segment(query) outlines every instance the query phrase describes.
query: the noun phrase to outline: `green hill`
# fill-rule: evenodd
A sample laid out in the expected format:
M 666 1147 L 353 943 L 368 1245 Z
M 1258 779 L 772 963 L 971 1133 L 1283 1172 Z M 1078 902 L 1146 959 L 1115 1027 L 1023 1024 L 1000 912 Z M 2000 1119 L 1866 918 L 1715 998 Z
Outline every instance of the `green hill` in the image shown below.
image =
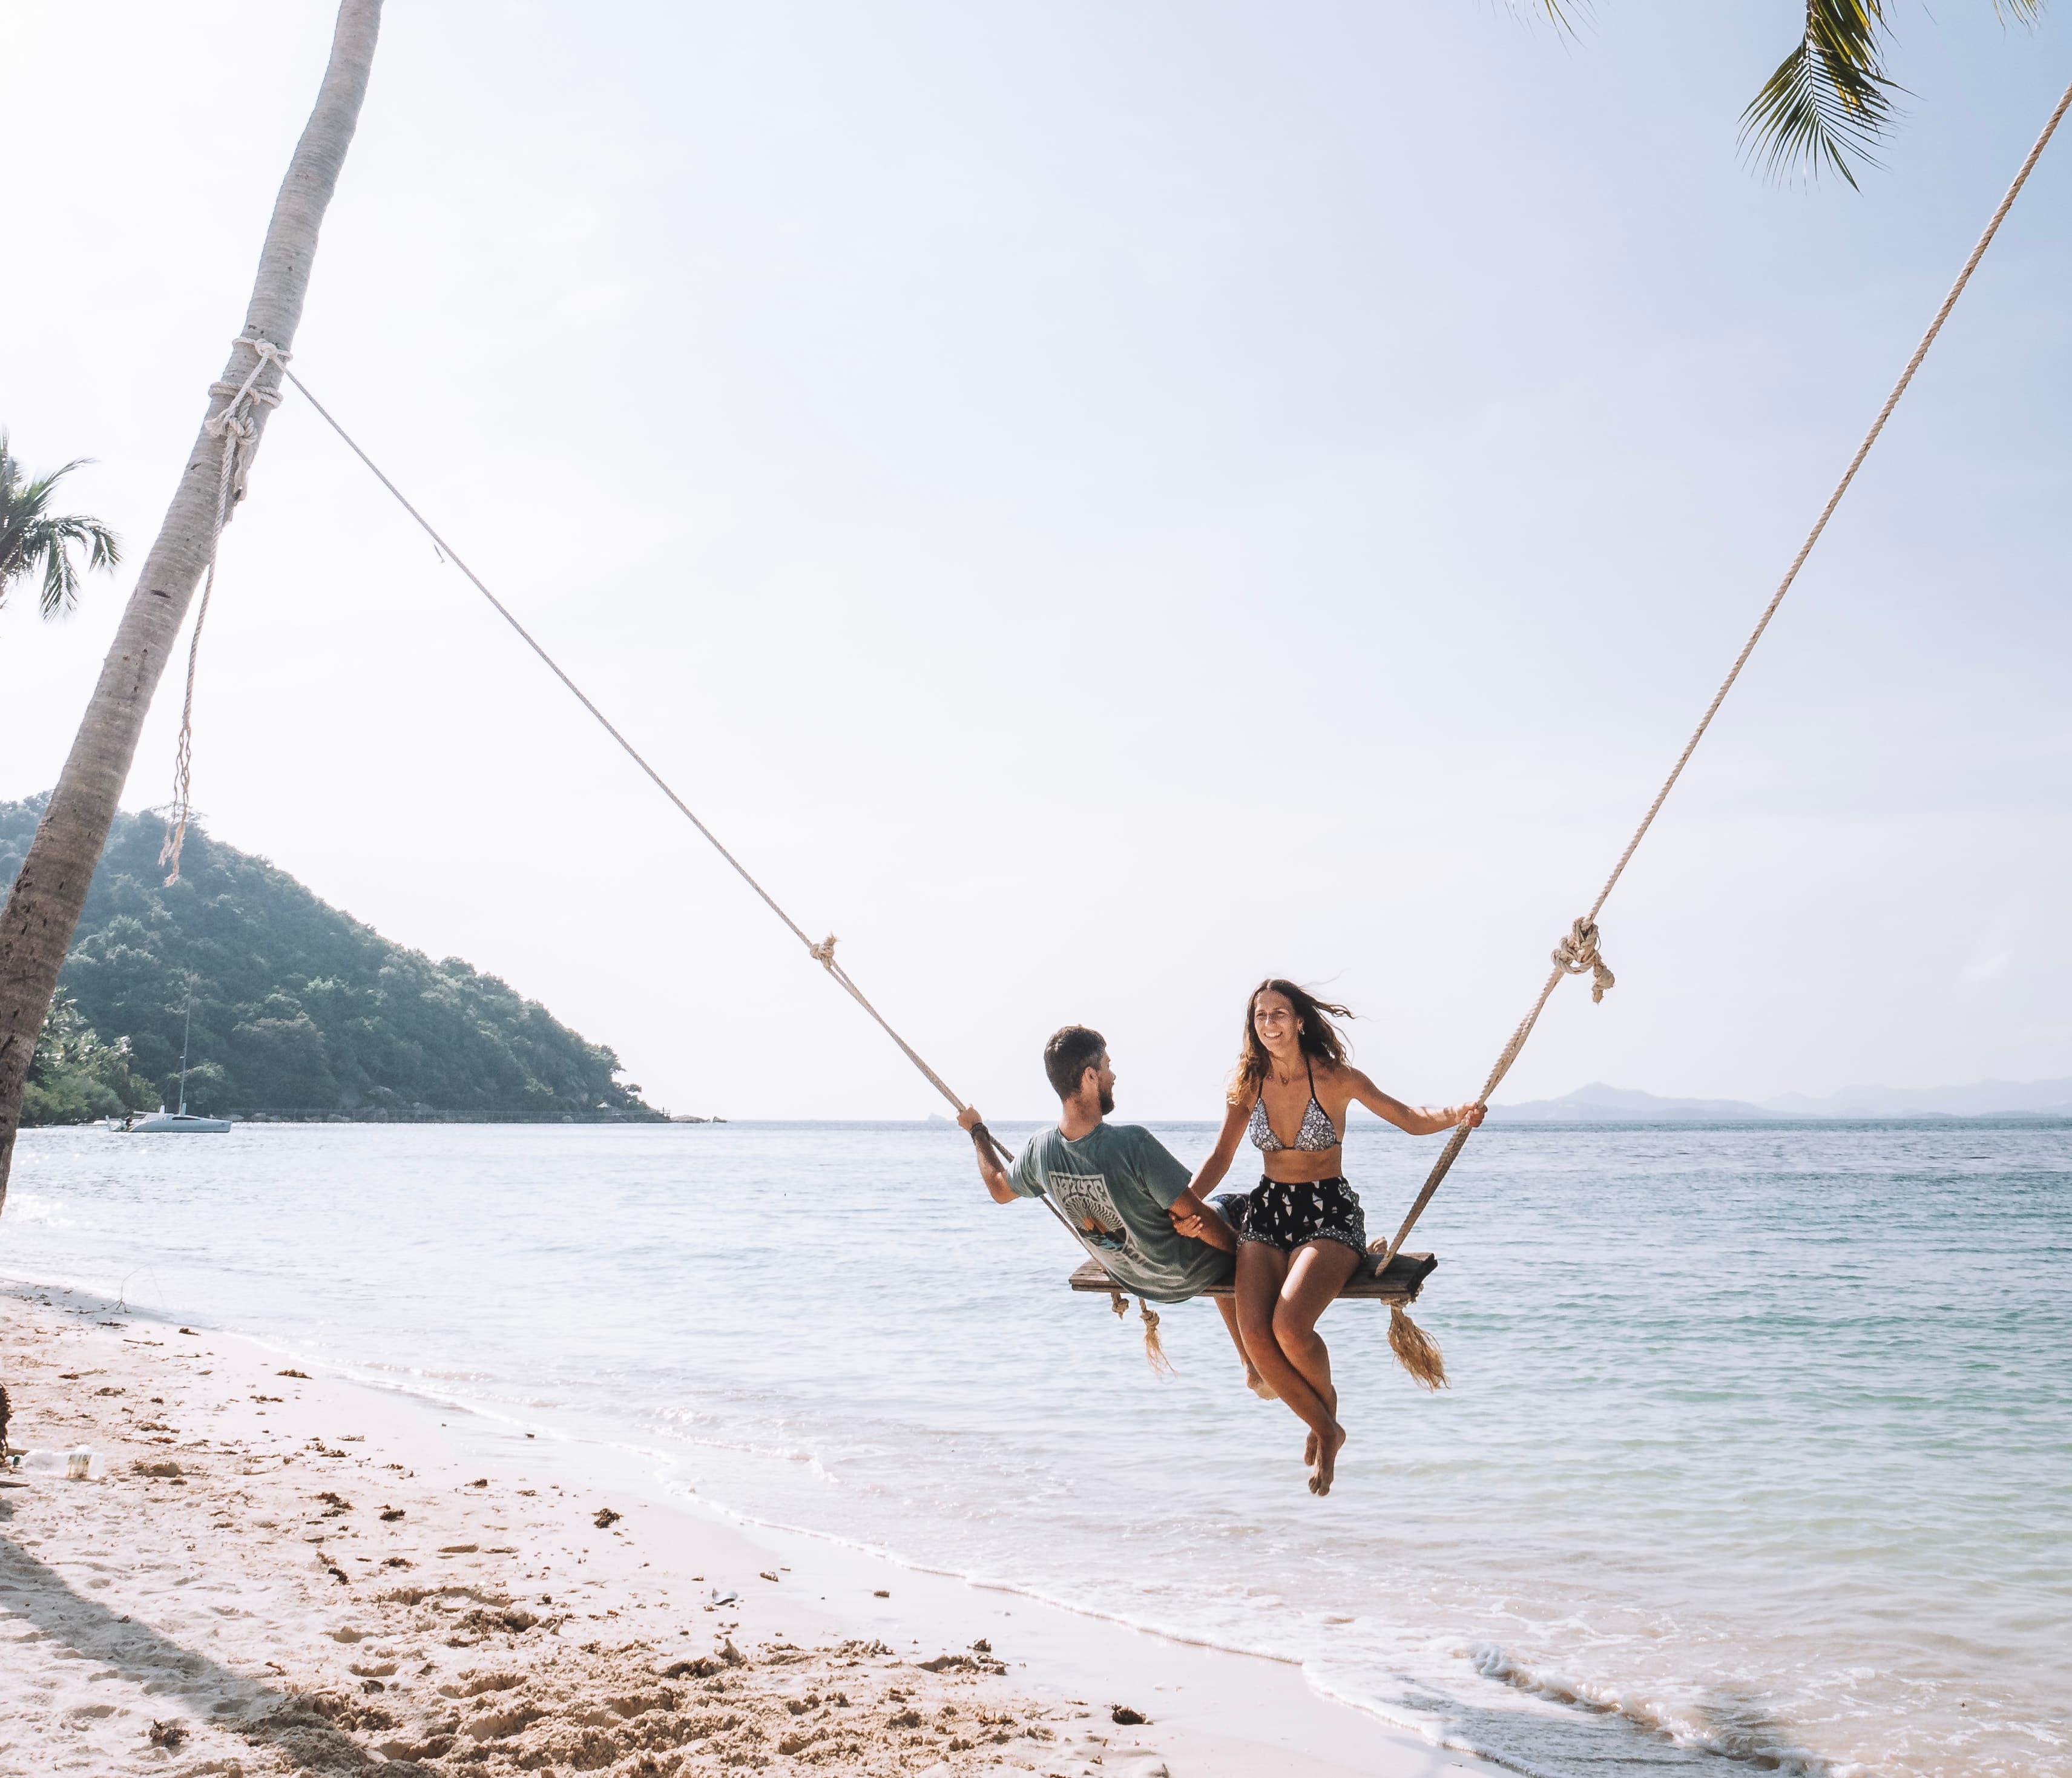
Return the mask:
M 322 901 L 282 870 L 189 828 L 178 884 L 166 888 L 157 859 L 163 829 L 155 817 L 117 815 L 60 980 L 66 1031 L 47 1030 L 39 1057 L 41 1121 L 69 1121 L 99 1109 L 99 1097 L 124 1091 L 111 1052 L 126 1046 L 128 1068 L 156 1098 L 174 1101 L 189 980 L 193 983 L 189 1106 L 215 1114 L 299 1112 L 366 1117 L 445 1116 L 539 1122 L 647 1120 L 660 1116 L 614 1077 L 622 1071 L 611 1050 L 588 1042 L 500 981 L 453 957 L 438 961 L 393 942 Z M 46 799 L 0 803 L 0 883 L 18 875 Z M 78 1060 L 101 1087 L 59 1081 L 54 1072 Z

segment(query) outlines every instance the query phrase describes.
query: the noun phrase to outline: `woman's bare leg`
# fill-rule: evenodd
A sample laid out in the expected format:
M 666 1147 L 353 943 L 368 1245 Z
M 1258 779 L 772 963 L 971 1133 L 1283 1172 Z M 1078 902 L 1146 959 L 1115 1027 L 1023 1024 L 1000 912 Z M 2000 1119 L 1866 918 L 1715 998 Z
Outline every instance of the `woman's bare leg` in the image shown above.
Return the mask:
M 1337 1394 L 1331 1379 L 1328 1348 L 1315 1331 L 1317 1322 L 1358 1266 L 1361 1256 L 1340 1242 L 1321 1240 L 1304 1244 L 1290 1258 L 1272 1315 L 1272 1342 L 1336 1420 Z M 1319 1432 L 1305 1454 L 1313 1467 L 1309 1486 L 1318 1495 L 1328 1494 L 1334 1481 L 1335 1459 L 1346 1435 L 1339 1426 L 1334 1439 Z
M 1247 1386 L 1264 1400 L 1278 1399 L 1277 1393 L 1262 1377 L 1247 1349 L 1240 1331 L 1235 1297 L 1218 1297 L 1214 1299 L 1243 1364 Z
M 1288 1257 L 1260 1242 L 1246 1241 L 1240 1244 L 1236 1270 L 1235 1295 L 1240 1336 L 1263 1379 L 1308 1428 L 1315 1449 L 1329 1449 L 1334 1459 L 1346 1438 L 1328 1406 L 1282 1352 L 1273 1336 L 1273 1320 L 1281 1291 L 1288 1278 Z M 1305 1451 L 1305 1463 L 1314 1463 L 1316 1458 Z M 1310 1487 L 1317 1491 L 1314 1473 Z

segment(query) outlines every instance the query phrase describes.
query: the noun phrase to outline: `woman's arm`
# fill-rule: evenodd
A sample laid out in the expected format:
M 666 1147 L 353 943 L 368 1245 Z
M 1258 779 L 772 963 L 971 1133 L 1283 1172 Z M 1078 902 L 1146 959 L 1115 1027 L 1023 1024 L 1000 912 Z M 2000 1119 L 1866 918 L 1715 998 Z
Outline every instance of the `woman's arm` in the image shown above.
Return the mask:
M 1207 1200 L 1207 1194 L 1223 1179 L 1232 1161 L 1249 1115 L 1249 1106 L 1229 1105 L 1215 1146 L 1200 1167 L 1184 1195 L 1169 1210 L 1177 1231 L 1228 1252 L 1235 1250 L 1235 1233 Z
M 1235 1157 L 1251 1113 L 1250 1105 L 1228 1105 L 1223 1126 L 1214 1148 L 1202 1164 L 1189 1186 L 1190 1194 L 1206 1205 L 1208 1194 L 1223 1180 Z
M 1471 1130 L 1482 1123 L 1486 1107 L 1474 1104 L 1439 1108 L 1408 1106 L 1378 1089 L 1360 1070 L 1346 1067 L 1341 1072 L 1351 1089 L 1348 1098 L 1361 1104 L 1385 1120 L 1412 1135 L 1429 1135 L 1465 1125 Z

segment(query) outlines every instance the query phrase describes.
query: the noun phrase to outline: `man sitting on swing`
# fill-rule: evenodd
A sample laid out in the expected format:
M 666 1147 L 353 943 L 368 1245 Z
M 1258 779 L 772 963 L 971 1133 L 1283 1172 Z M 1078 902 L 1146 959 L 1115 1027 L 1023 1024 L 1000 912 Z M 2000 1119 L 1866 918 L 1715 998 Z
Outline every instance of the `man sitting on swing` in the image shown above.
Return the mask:
M 1073 1025 L 1058 1031 L 1044 1047 L 1045 1070 L 1063 1106 L 1059 1124 L 1030 1138 L 1009 1172 L 999 1165 L 976 1108 L 963 1110 L 958 1122 L 974 1138 L 980 1177 L 996 1203 L 1047 1195 L 1121 1287 L 1149 1301 L 1166 1303 L 1185 1300 L 1232 1278 L 1236 1236 L 1219 1213 L 1189 1190 L 1193 1172 L 1141 1126 L 1108 1124 L 1116 1077 L 1100 1032 Z M 1179 1232 L 1182 1223 L 1200 1230 L 1200 1237 Z

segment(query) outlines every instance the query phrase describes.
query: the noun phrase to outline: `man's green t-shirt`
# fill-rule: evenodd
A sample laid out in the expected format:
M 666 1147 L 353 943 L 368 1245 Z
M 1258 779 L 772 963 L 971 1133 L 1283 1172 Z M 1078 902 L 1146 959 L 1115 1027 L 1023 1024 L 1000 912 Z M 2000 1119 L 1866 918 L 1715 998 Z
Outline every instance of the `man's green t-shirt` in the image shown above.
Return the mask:
M 1177 1233 L 1167 1212 L 1190 1183 L 1192 1172 L 1144 1128 L 1102 1123 L 1079 1141 L 1068 1141 L 1055 1126 L 1032 1137 L 1018 1159 L 1009 1180 L 1018 1196 L 1048 1196 L 1080 1233 L 1103 1266 L 1128 1290 L 1161 1303 L 1182 1301 L 1231 1275 L 1232 1257 L 1207 1243 Z

